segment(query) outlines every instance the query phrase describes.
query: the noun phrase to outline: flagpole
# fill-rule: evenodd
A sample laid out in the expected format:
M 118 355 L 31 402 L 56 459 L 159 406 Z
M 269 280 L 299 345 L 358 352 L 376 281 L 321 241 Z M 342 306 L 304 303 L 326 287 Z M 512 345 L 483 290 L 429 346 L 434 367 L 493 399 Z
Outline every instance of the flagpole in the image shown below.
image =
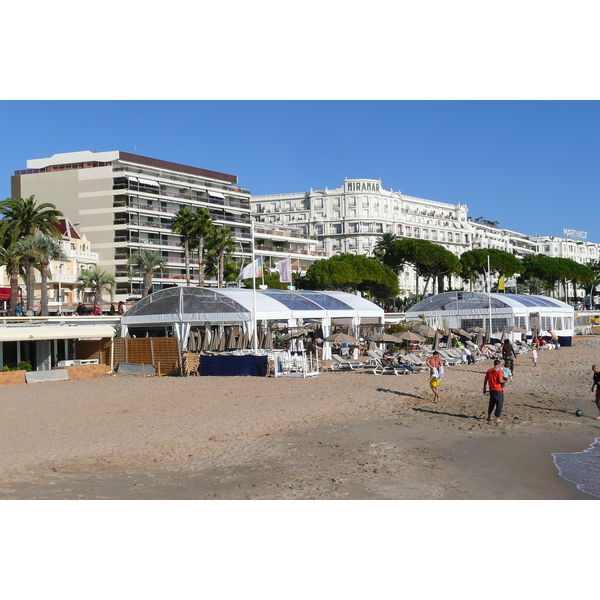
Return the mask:
M 489 316 L 489 320 L 490 342 L 492 335 L 492 318 L 491 295 L 491 283 L 490 260 L 489 253 L 487 257 L 488 275 L 488 294 Z
M 254 223 L 251 217 L 251 240 L 253 271 L 252 275 L 253 289 L 252 316 L 252 329 L 253 349 L 256 354 L 257 351 L 257 342 L 256 337 L 257 337 L 256 308 L 256 276 L 255 253 Z

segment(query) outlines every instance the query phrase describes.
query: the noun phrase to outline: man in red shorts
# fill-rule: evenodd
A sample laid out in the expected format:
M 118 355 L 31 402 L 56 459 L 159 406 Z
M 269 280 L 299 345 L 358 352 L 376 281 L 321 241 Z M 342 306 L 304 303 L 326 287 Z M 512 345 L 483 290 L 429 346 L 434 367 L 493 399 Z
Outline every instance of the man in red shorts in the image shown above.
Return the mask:
M 486 373 L 483 386 L 483 394 L 487 394 L 487 389 L 489 386 L 490 401 L 489 401 L 487 422 L 491 421 L 492 411 L 495 409 L 496 422 L 502 422 L 501 415 L 503 407 L 503 394 L 504 384 L 507 380 L 504 376 L 500 360 L 496 359 L 494 362 L 494 367 L 488 370 Z

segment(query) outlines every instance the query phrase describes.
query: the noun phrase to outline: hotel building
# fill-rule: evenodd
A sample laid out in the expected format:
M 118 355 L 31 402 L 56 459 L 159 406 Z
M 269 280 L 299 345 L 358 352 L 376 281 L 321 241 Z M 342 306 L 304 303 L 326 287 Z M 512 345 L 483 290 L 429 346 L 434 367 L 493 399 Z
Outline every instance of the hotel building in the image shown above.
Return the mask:
M 530 237 L 522 233 L 500 228 L 497 224 L 481 218 L 470 219 L 466 204 L 449 204 L 405 195 L 398 191 L 384 189 L 380 179 L 346 179 L 341 187 L 316 191 L 312 189 L 307 192 L 253 196 L 251 200 L 253 212 L 259 221 L 272 224 L 280 223 L 298 225 L 303 231 L 318 238 L 318 251 L 328 256 L 343 253 L 363 254 L 371 257 L 378 238 L 385 233 L 392 233 L 401 238 L 425 239 L 440 245 L 459 256 L 468 250 L 490 248 L 502 250 L 520 256 L 537 253 L 571 258 L 584 264 L 600 258 L 600 244 L 574 239 L 547 237 Z M 411 294 L 422 291 L 414 271 L 408 267 L 398 276 L 402 294 Z M 466 284 L 459 277 L 453 277 L 450 282 L 453 287 L 460 289 Z
M 82 151 L 54 155 L 49 158 L 27 160 L 27 169 L 15 172 L 12 178 L 11 193 L 14 198 L 35 195 L 38 201 L 52 203 L 79 226 L 98 255 L 98 267 L 114 275 L 117 282 L 116 301 L 140 295 L 142 278 L 141 273 L 130 273 L 127 263 L 129 257 L 143 248 L 155 250 L 166 261 L 167 267 L 154 277 L 154 290 L 175 285 L 185 285 L 185 265 L 181 237 L 171 231 L 171 224 L 176 213 L 185 205 L 193 211 L 203 207 L 208 209 L 217 227 L 226 226 L 231 229 L 236 243 L 233 258 L 248 261 L 251 255 L 251 222 L 250 191 L 239 187 L 237 176 L 118 151 L 96 152 Z M 289 227 L 269 226 L 265 225 L 260 233 L 264 259 L 279 260 L 293 255 L 293 269 L 303 271 L 318 258 L 315 238 Z M 192 281 L 198 281 L 198 259 L 192 256 Z M 207 279 L 206 286 L 217 286 L 216 280 Z
M 305 193 L 278 194 L 255 196 L 251 198 L 253 213 L 260 222 L 272 224 L 280 223 L 297 225 L 307 234 L 316 236 L 318 240 L 318 251 L 328 256 L 344 253 L 361 254 L 371 257 L 378 238 L 385 233 L 391 233 L 401 237 L 424 239 L 441 245 L 458 256 L 463 252 L 481 244 L 494 244 L 504 249 L 510 245 L 510 237 L 499 234 L 500 230 L 486 225 L 472 224 L 467 217 L 468 207 L 463 204 L 450 204 L 404 195 L 400 191 L 384 190 L 380 179 L 346 179 L 341 187 L 322 191 L 311 190 Z M 417 289 L 417 279 L 412 269 L 406 268 L 400 275 L 401 293 L 415 293 Z M 461 286 L 462 282 L 458 280 L 451 282 L 455 286 Z

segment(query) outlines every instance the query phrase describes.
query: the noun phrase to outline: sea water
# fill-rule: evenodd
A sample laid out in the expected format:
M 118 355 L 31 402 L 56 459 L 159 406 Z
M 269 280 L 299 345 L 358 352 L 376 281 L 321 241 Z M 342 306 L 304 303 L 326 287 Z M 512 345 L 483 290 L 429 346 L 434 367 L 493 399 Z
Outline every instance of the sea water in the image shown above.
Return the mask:
M 561 477 L 575 484 L 579 490 L 589 494 L 600 498 L 600 438 L 596 438 L 589 448 L 581 452 L 569 453 L 552 453 L 553 459 Z

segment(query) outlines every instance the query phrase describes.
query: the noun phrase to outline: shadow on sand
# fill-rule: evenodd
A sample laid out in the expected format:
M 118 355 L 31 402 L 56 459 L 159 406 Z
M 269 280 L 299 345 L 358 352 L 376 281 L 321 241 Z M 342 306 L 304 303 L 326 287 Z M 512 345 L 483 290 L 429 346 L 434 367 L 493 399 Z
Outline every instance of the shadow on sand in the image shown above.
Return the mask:
M 427 400 L 428 398 L 421 396 L 413 394 L 402 392 L 397 390 L 393 390 L 384 388 L 377 388 L 377 392 L 381 392 L 394 394 L 400 396 L 414 398 L 421 400 Z
M 474 415 L 459 414 L 441 411 L 439 410 L 433 410 L 422 408 L 413 407 L 410 409 L 416 412 L 432 414 L 437 415 L 443 415 L 457 418 L 479 420 L 484 420 L 486 418 Z

